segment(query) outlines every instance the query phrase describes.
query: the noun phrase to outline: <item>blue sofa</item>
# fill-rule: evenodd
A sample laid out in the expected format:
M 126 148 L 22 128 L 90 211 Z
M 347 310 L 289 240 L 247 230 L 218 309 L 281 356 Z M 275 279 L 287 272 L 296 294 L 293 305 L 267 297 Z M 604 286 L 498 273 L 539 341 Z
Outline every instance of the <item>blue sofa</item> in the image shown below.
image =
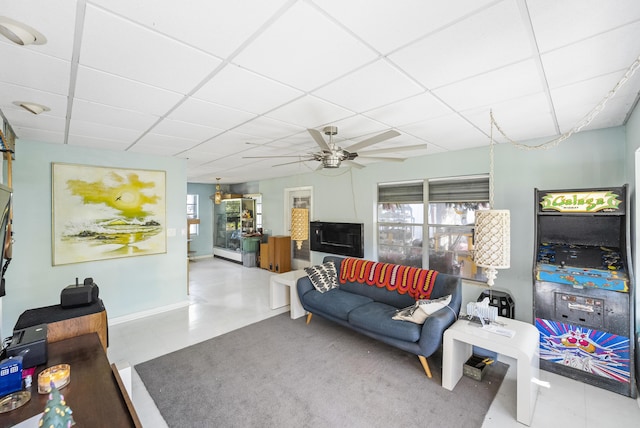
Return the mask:
M 308 313 L 307 324 L 311 321 L 311 316 L 315 314 L 410 353 L 417 355 L 427 376 L 431 378 L 431 372 L 426 358 L 430 356 L 441 346 L 444 332 L 457 318 L 461 305 L 461 281 L 459 277 L 438 273 L 432 288 L 430 299 L 434 299 L 448 295 L 452 296 L 447 308 L 442 308 L 427 318 L 423 325 L 407 321 L 392 319 L 397 310 L 416 304 L 414 297 L 384 288 L 353 281 L 348 281 L 329 291 L 322 293 L 316 290 L 308 276 L 301 277 L 297 282 L 297 289 L 301 304 Z M 339 278 L 344 257 L 326 256 L 323 262 L 334 261 Z

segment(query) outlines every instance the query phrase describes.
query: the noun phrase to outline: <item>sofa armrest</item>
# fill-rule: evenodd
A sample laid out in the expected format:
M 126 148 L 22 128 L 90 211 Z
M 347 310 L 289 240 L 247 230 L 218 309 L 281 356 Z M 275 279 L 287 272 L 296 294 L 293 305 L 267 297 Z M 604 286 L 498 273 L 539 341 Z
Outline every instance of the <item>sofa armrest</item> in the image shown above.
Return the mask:
M 445 330 L 455 322 L 457 318 L 457 313 L 454 312 L 454 309 L 449 306 L 437 311 L 428 317 L 423 325 L 420 338 L 418 343 L 424 357 L 428 357 L 436 351 L 441 346 Z
M 432 298 L 437 298 L 451 293 L 452 298 L 447 308 L 442 308 L 427 318 L 421 331 L 421 336 L 418 343 L 423 356 L 428 357 L 440 347 L 443 339 L 444 331 L 456 321 L 461 308 L 462 290 L 461 279 L 455 276 L 444 274 L 438 274 L 432 295 Z
M 314 289 L 314 288 L 308 276 L 304 275 L 306 276 L 303 276 L 298 279 L 296 284 L 298 295 L 304 307 L 304 305 L 303 296 L 308 292 Z

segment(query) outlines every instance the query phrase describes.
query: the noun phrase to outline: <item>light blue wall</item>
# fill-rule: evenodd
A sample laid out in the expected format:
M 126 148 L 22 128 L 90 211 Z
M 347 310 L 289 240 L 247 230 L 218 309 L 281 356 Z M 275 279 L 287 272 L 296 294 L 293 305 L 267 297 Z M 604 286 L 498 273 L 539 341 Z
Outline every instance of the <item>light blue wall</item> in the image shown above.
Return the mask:
M 79 278 L 92 277 L 99 287 L 109 318 L 120 317 L 185 301 L 187 280 L 185 204 L 186 200 L 186 162 L 181 159 L 156 157 L 143 154 L 90 149 L 73 146 L 49 144 L 18 140 L 13 168 L 14 214 L 14 237 L 13 258 L 6 275 L 6 296 L 2 298 L 2 336 L 10 335 L 18 316 L 26 309 L 59 304 L 61 290 Z M 51 162 L 166 171 L 166 213 L 168 236 L 166 254 L 142 256 L 57 266 L 52 266 L 51 249 Z
M 511 210 L 511 269 L 499 271 L 495 287 L 509 292 L 514 298 L 516 306 L 516 319 L 532 321 L 534 221 L 534 188 L 547 189 L 580 188 L 603 186 L 618 186 L 627 182 L 625 174 L 625 132 L 623 126 L 602 130 L 578 133 L 555 148 L 547 150 L 522 150 L 506 144 L 495 146 L 495 191 L 494 208 Z M 483 148 L 435 154 L 407 160 L 401 163 L 389 163 L 373 164 L 361 170 L 346 169 L 326 170 L 280 179 L 260 181 L 260 191 L 263 195 L 263 208 L 265 227 L 272 229 L 274 234 L 283 234 L 284 188 L 304 186 L 313 186 L 313 207 L 312 220 L 362 222 L 365 226 L 365 258 L 375 259 L 375 206 L 377 183 L 385 182 L 489 173 L 489 148 Z M 476 298 L 482 290 L 478 285 L 469 285 L 470 293 Z M 312 263 L 321 262 L 323 254 L 312 252 Z
M 215 193 L 215 184 L 187 183 L 187 194 L 199 194 L 199 217 L 200 219 L 199 232 L 197 236 L 191 236 L 192 240 L 190 246 L 190 250 L 195 252 L 193 255 L 194 257 L 213 256 L 213 202 L 209 197 Z

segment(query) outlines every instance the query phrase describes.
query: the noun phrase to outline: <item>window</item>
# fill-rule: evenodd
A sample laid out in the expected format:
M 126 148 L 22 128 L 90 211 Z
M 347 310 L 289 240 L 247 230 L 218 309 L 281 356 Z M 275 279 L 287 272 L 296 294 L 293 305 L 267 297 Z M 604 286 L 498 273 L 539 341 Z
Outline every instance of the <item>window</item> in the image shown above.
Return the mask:
M 187 219 L 195 219 L 199 218 L 199 195 L 195 194 L 187 194 Z M 189 224 L 189 235 L 192 236 L 197 235 L 199 231 L 199 224 Z
M 475 176 L 428 180 L 428 252 L 429 268 L 445 273 L 453 274 L 468 279 L 481 281 L 486 280 L 481 268 L 476 267 L 472 259 L 473 241 L 473 229 L 475 221 L 475 211 L 481 209 L 489 209 L 489 176 Z
M 476 209 L 489 209 L 489 175 L 482 175 L 429 180 L 381 184 L 378 187 L 377 215 L 378 219 L 378 261 L 433 269 L 445 273 L 456 275 L 466 279 L 482 281 L 487 280 L 481 268 L 476 267 L 472 260 L 473 232 Z
M 255 200 L 255 211 L 254 218 L 255 220 L 254 229 L 257 230 L 262 228 L 262 195 L 258 193 L 259 194 L 246 194 L 242 196 L 246 198 L 250 198 Z
M 379 184 L 378 189 L 378 204 L 377 208 L 378 224 L 378 261 L 406 265 L 417 267 L 422 267 L 423 257 L 423 251 L 422 246 L 424 230 L 424 220 L 423 181 L 418 181 L 388 184 Z

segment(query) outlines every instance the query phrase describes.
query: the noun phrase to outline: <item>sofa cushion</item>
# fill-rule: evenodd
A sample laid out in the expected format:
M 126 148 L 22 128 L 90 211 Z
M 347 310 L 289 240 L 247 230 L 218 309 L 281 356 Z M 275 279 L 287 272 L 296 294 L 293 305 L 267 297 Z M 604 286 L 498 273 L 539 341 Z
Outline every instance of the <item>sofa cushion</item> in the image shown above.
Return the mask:
M 349 323 L 355 326 L 386 336 L 401 340 L 413 342 L 417 342 L 421 336 L 422 325 L 392 319 L 398 308 L 379 302 L 372 302 L 358 307 L 349 312 Z
M 346 321 L 350 312 L 356 308 L 374 302 L 370 298 L 351 293 L 344 291 L 339 288 L 334 288 L 324 293 L 314 290 L 305 293 L 303 297 L 305 303 L 309 308 L 311 313 L 315 309 Z
M 320 265 L 303 268 L 309 277 L 315 289 L 322 293 L 323 293 L 332 289 L 338 287 L 337 276 L 337 270 L 334 261 L 329 261 Z

